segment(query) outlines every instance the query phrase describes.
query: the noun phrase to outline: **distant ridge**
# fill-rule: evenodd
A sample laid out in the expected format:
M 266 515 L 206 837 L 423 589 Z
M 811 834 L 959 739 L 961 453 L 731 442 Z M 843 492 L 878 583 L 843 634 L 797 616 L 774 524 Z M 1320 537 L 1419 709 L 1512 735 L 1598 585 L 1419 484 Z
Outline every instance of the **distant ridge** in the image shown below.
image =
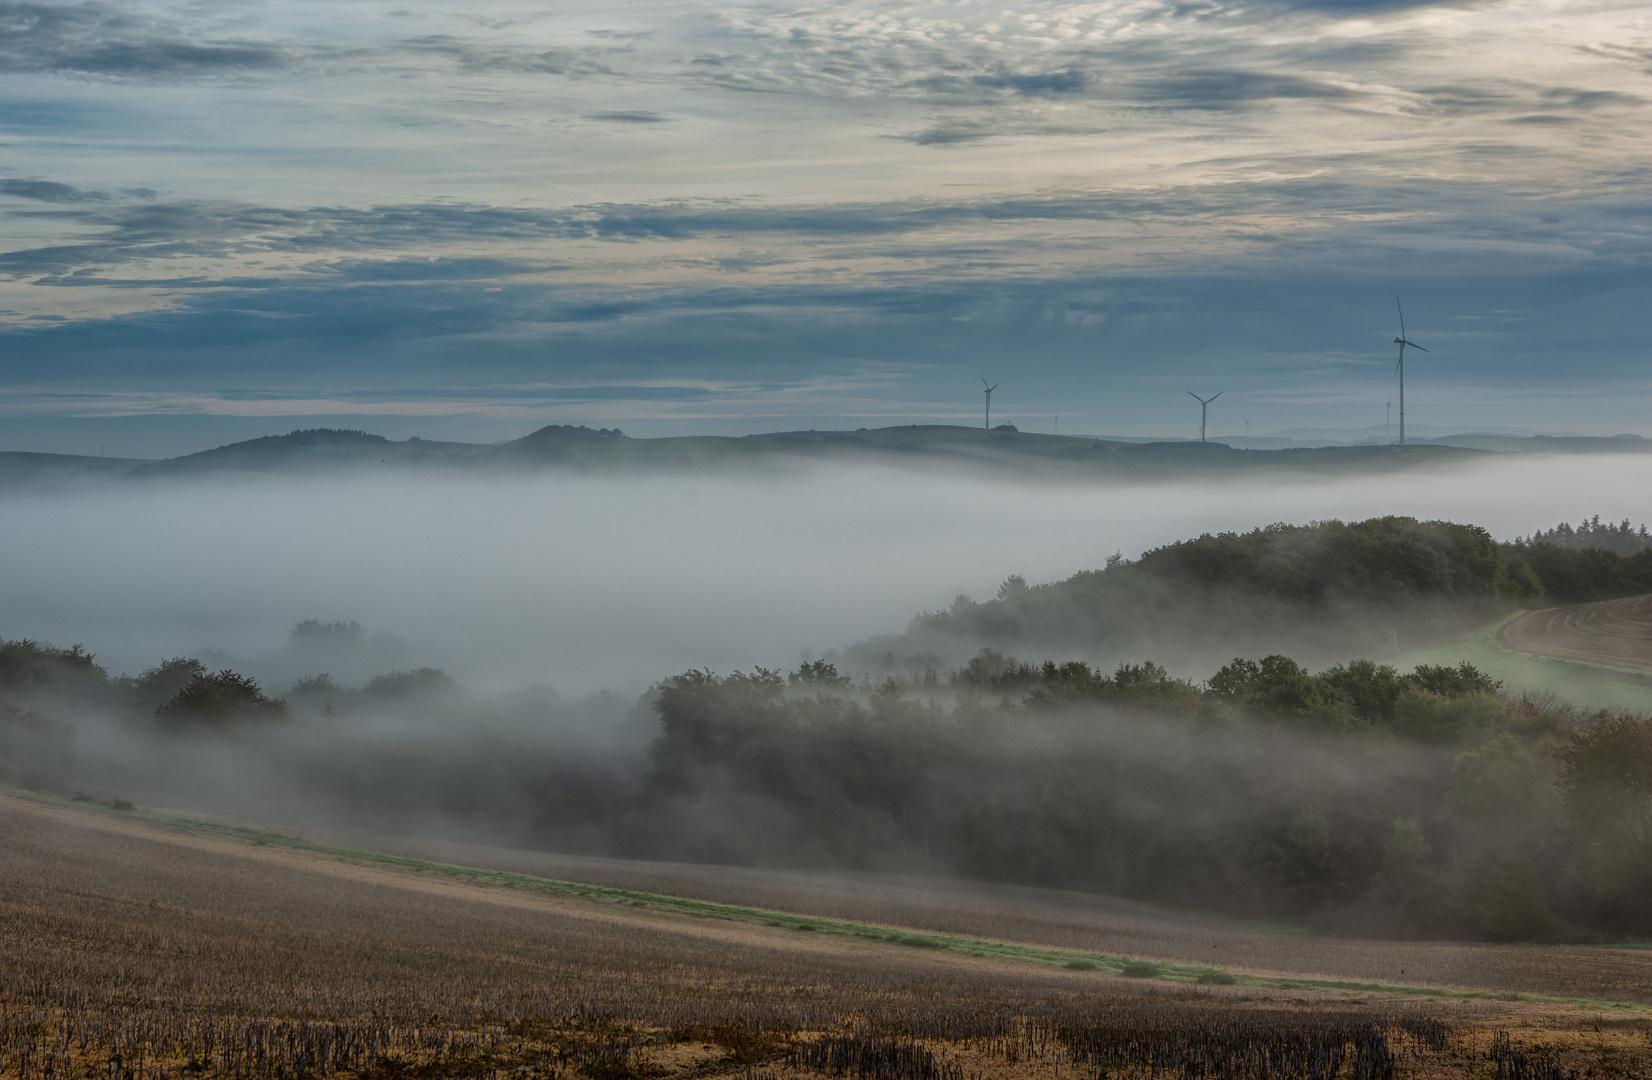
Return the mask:
M 1418 439 L 1405 450 L 1375 442 L 1305 446 L 1274 436 L 1197 441 L 1060 435 L 1021 431 L 1006 423 L 989 432 L 970 425 L 915 425 L 847 430 L 796 430 L 740 436 L 702 435 L 634 438 L 617 429 L 551 424 L 518 439 L 492 445 L 411 438 L 397 441 L 362 430 L 317 428 L 252 439 L 162 461 L 0 451 L 0 489 L 240 473 L 291 473 L 308 475 L 387 468 L 506 472 L 547 469 L 689 472 L 790 469 L 809 462 L 874 463 L 1013 477 L 1035 476 L 1076 479 L 1116 477 L 1149 478 L 1290 471 L 1380 473 L 1466 461 L 1488 453 L 1572 454 L 1652 453 L 1652 441 L 1638 436 L 1528 436 L 1481 433 Z
M 129 473 L 133 468 L 149 463 L 147 459 L 119 458 L 84 455 L 71 455 L 18 451 L 0 452 L 0 489 L 52 487 L 111 481 Z
M 468 456 L 483 448 L 480 444 L 434 442 L 413 438 L 396 443 L 380 435 L 352 429 L 303 429 L 283 435 L 261 437 L 171 459 L 139 465 L 126 474 L 128 479 L 139 479 L 228 472 L 322 471 L 366 467 L 392 463 L 443 461 Z
M 476 467 L 547 468 L 707 471 L 791 466 L 803 462 L 881 463 L 953 469 L 1009 476 L 1032 474 L 1065 477 L 1177 475 L 1193 472 L 1280 469 L 1386 471 L 1473 457 L 1477 451 L 1443 446 L 1413 447 L 1402 456 L 1396 448 L 1372 446 L 1239 450 L 1217 441 L 1206 444 L 1184 441 L 1141 442 L 1023 432 L 1005 424 L 991 431 L 955 425 L 912 425 L 848 431 L 790 431 L 741 436 L 689 436 L 634 440 L 617 430 L 552 426 L 479 453 L 468 463 Z

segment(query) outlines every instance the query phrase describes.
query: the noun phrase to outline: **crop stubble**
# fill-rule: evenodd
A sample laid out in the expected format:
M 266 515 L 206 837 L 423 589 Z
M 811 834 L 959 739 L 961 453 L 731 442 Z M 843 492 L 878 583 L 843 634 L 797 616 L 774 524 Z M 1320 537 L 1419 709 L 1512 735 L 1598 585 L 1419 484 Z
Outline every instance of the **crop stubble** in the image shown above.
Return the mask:
M 0 1076 L 33 1079 L 185 1080 L 190 1077 L 419 1076 L 567 1076 L 569 1080 L 840 1075 L 896 1080 L 979 1080 L 1141 1075 L 1229 1076 L 1552 1075 L 1555 1067 L 1629 1076 L 1652 1069 L 1652 1048 L 1639 1028 L 1574 1008 L 1488 1002 L 1433 1004 L 1218 988 L 1194 989 L 1005 963 L 490 889 L 394 870 L 0 800 Z

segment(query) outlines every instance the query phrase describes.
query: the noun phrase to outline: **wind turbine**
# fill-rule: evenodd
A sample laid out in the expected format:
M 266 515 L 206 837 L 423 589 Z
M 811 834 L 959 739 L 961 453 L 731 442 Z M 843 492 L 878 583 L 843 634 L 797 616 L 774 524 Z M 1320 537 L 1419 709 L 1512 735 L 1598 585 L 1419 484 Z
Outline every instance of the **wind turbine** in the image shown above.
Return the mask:
M 1401 335 L 1393 341 L 1400 346 L 1396 370 L 1399 376 L 1399 444 L 1402 449 L 1406 445 L 1405 432 L 1404 364 L 1405 348 L 1410 347 L 1426 353 L 1430 351 L 1407 339 L 1403 316 L 1403 309 L 1397 296 L 1396 304 L 1401 324 Z
M 1206 421 L 1208 405 L 1221 396 L 1226 391 L 1220 392 L 1207 399 L 1200 397 L 1189 390 L 1188 394 L 1201 403 L 1201 444 L 1206 443 Z
M 986 381 L 983 376 L 981 381 L 983 382 L 985 398 L 985 430 L 991 431 L 990 420 L 990 406 L 991 394 L 1000 384 L 987 385 Z

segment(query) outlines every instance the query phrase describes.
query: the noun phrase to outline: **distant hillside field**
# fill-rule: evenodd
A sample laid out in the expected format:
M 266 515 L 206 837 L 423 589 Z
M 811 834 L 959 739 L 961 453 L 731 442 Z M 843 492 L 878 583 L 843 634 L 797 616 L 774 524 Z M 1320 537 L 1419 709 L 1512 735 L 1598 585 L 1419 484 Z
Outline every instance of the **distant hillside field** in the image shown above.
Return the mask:
M 1518 616 L 1501 627 L 1498 642 L 1509 649 L 1612 667 L 1623 667 L 1652 672 L 1652 594 L 1613 600 L 1543 609 Z

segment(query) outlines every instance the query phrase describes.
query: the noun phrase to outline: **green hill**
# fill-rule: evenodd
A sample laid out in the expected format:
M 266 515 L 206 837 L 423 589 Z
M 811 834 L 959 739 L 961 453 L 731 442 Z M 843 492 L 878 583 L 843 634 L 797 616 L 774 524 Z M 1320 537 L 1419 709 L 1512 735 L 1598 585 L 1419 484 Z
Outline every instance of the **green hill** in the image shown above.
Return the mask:
M 859 664 L 887 668 L 948 666 L 985 647 L 1014 653 L 1100 660 L 1105 663 L 1153 658 L 1181 670 L 1209 669 L 1238 655 L 1289 654 L 1315 664 L 1354 655 L 1387 655 L 1464 631 L 1504 609 L 1536 601 L 1541 587 L 1526 563 L 1479 527 L 1387 516 L 1353 524 L 1331 521 L 1203 536 L 1149 551 L 1135 562 L 1114 557 L 1106 566 L 1051 584 L 1030 586 L 1017 576 L 1006 580 L 996 598 L 980 604 L 961 596 L 950 609 L 919 615 L 905 634 L 865 642 L 850 653 Z

